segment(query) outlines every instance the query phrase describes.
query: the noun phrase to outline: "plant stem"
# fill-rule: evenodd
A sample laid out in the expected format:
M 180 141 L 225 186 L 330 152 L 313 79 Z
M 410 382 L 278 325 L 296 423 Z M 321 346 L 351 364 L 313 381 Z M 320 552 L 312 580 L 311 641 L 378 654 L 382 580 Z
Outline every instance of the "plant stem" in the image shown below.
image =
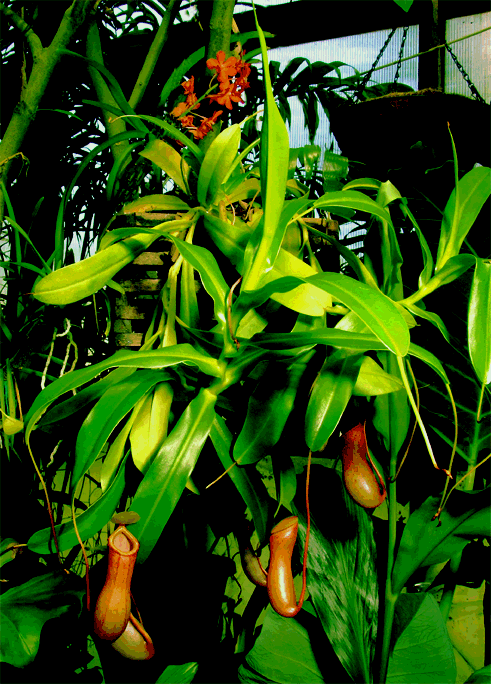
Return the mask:
M 148 52 L 129 100 L 129 104 L 132 109 L 135 109 L 141 101 L 144 95 L 162 50 L 167 41 L 170 29 L 179 11 L 181 0 L 170 0 L 167 6 L 164 16 L 157 32 Z
M 389 394 L 388 404 L 390 454 L 388 492 L 388 534 L 387 565 L 384 602 L 382 638 L 379 659 L 379 670 L 377 682 L 385 684 L 387 675 L 393 624 L 398 593 L 394 593 L 392 577 L 396 551 L 397 529 L 397 487 L 395 479 L 397 471 L 397 461 L 400 437 L 398 437 L 400 414 L 397 404 L 398 398 Z M 399 367 L 399 373 L 401 376 L 403 372 L 398 361 L 393 354 L 388 354 L 387 371 L 396 375 Z

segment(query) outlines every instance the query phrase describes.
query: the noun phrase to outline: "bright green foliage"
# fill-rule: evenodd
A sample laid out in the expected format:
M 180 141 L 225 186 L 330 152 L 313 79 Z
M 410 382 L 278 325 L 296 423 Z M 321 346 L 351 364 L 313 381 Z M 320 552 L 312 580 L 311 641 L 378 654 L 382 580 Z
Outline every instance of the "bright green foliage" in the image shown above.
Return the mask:
M 479 381 L 487 385 L 491 382 L 491 261 L 486 259 L 476 259 L 476 265 L 469 302 L 468 326 L 469 353 L 475 371 Z

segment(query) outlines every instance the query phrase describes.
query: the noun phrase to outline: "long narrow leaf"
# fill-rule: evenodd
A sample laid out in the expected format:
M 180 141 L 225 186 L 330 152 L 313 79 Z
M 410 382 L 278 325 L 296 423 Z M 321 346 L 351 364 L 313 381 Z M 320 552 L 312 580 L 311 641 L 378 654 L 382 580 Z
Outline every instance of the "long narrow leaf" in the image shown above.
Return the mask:
M 477 376 L 481 383 L 488 385 L 491 381 L 491 261 L 487 259 L 476 259 L 476 267 L 472 284 L 469 302 L 468 325 L 468 337 L 470 358 Z
M 255 290 L 262 276 L 273 268 L 282 243 L 286 226 L 278 225 L 284 201 L 289 164 L 289 136 L 274 99 L 268 65 L 267 50 L 264 33 L 261 29 L 255 16 L 262 54 L 265 94 L 265 109 L 261 134 L 260 177 L 264 214 L 252 238 L 252 249 L 245 254 L 250 254 L 250 260 L 246 261 L 243 285 L 244 290 Z
M 140 520 L 132 528 L 132 532 L 141 543 L 137 562 L 142 563 L 147 559 L 158 540 L 168 520 L 179 500 L 196 463 L 202 448 L 208 436 L 216 414 L 214 408 L 217 397 L 207 389 L 202 389 L 196 398 L 189 404 L 157 454 L 139 486 L 132 504 L 132 510 L 140 514 Z
M 92 409 L 83 423 L 78 433 L 76 442 L 75 453 L 71 482 L 71 491 L 73 492 L 85 472 L 87 472 L 98 456 L 101 450 L 113 431 L 128 413 L 147 392 L 158 383 L 168 378 L 167 374 L 148 369 L 135 372 L 127 379 L 110 387 Z
M 123 461 L 116 477 L 108 489 L 89 507 L 76 518 L 77 528 L 83 541 L 97 534 L 110 519 L 114 512 L 122 496 L 125 483 L 125 470 Z M 55 553 L 56 549 L 53 540 L 51 528 L 45 528 L 34 533 L 28 540 L 28 548 L 36 553 L 43 554 Z M 73 522 L 71 521 L 54 526 L 57 537 L 60 551 L 62 552 L 72 548 L 79 543 L 74 528 Z
M 336 471 L 322 468 L 311 479 L 312 526 L 307 558 L 307 587 L 326 634 L 336 654 L 352 681 L 369 683 L 373 681 L 371 673 L 377 633 L 378 611 L 378 585 L 375 558 L 376 551 L 371 519 L 364 509 L 356 504 L 345 491 L 341 478 Z M 295 512 L 299 515 L 299 535 L 302 548 L 305 541 L 305 516 L 303 508 Z
M 211 428 L 210 435 L 211 440 L 224 469 L 229 469 L 228 475 L 251 513 L 254 526 L 261 545 L 265 542 L 269 533 L 268 521 L 269 517 L 268 495 L 261 479 L 257 478 L 251 479 L 248 468 L 239 468 L 233 465 L 233 461 L 230 455 L 232 446 L 233 437 L 223 418 L 217 414 Z M 257 472 L 253 470 L 252 475 Z

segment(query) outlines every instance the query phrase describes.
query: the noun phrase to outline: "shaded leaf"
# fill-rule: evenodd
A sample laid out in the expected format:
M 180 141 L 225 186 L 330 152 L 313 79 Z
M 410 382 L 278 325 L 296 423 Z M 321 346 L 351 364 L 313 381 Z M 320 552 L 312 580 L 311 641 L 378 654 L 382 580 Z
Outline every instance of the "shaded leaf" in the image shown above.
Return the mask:
M 429 594 L 418 595 L 406 594 L 400 596 L 396 608 L 396 613 L 409 612 L 411 619 L 397 640 L 388 667 L 387 684 L 397 684 L 454 684 L 457 672 L 452 645 L 438 605 L 433 595 Z
M 225 470 L 230 468 L 228 475 L 251 513 L 254 526 L 261 545 L 265 542 L 269 533 L 268 523 L 269 515 L 269 497 L 262 481 L 257 476 L 257 471 L 233 466 L 234 462 L 230 456 L 233 438 L 223 418 L 217 414 L 210 432 L 210 438 L 218 456 Z
M 363 508 L 355 503 L 346 492 L 341 477 L 337 471 L 320 467 L 317 472 L 312 472 L 310 497 L 312 517 L 312 523 L 307 560 L 307 584 L 310 595 L 325 632 L 339 660 L 351 679 L 356 682 L 370 682 L 377 633 L 378 613 L 378 584 L 375 563 L 376 552 L 371 518 Z M 305 514 L 299 511 L 299 535 L 302 548 L 305 540 Z
M 310 450 L 315 452 L 322 448 L 334 431 L 345 410 L 350 398 L 358 376 L 363 357 L 362 355 L 348 355 L 342 350 L 338 350 L 329 356 L 318 375 L 313 385 L 305 415 L 305 440 Z
M 284 618 L 278 614 L 268 605 L 260 635 L 246 657 L 245 664 L 240 665 L 238 673 L 240 682 L 255 684 L 259 682 L 283 684 L 291 682 L 314 684 L 320 684 L 325 681 L 314 656 L 308 630 L 295 618 Z
M 411 514 L 405 527 L 393 569 L 393 592 L 400 592 L 403 587 L 417 568 L 431 565 L 445 561 L 464 548 L 471 539 L 480 536 L 489 536 L 489 518 L 491 511 L 488 486 L 485 490 L 471 492 L 453 491 L 441 515 L 441 525 L 432 517 L 437 513 L 440 499 L 436 497 L 429 497 L 415 512 Z
M 137 562 L 142 563 L 148 558 L 181 496 L 198 458 L 204 443 L 208 436 L 215 417 L 214 407 L 217 397 L 206 389 L 201 389 L 198 395 L 190 403 L 181 416 L 155 457 L 151 465 L 139 486 L 130 508 L 140 515 L 140 521 L 132 527 L 132 533 L 139 539 L 140 547 Z
M 116 477 L 106 491 L 90 506 L 76 517 L 77 530 L 83 542 L 97 534 L 110 519 L 114 512 L 122 496 L 125 484 L 125 477 L 124 458 Z M 55 553 L 56 549 L 52 535 L 51 527 L 37 531 L 28 539 L 28 547 L 31 551 L 42 554 Z M 69 521 L 55 526 L 60 552 L 68 550 L 79 544 L 74 528 L 73 521 Z
M 86 589 L 80 588 L 81 580 L 60 572 L 55 572 L 36 577 L 3 593 L 0 598 L 1 623 L 2 627 L 0 634 L 0 661 L 21 669 L 33 662 L 38 652 L 42 627 L 47 621 L 70 612 L 75 620 L 81 615 L 83 595 Z

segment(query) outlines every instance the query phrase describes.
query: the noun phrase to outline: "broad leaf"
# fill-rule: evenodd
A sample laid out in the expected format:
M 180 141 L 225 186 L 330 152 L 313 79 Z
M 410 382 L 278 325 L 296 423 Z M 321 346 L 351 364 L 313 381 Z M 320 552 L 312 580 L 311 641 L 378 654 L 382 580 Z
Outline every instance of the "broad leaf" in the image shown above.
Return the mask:
M 253 647 L 246 656 L 245 663 L 238 668 L 239 681 L 245 684 L 273 683 L 284 684 L 291 682 L 314 684 L 323 684 L 325 680 L 317 663 L 312 647 L 312 643 L 309 637 L 317 622 L 312 616 L 308 615 L 303 619 L 285 618 L 275 613 L 272 608 L 268 606 L 260 634 Z M 318 628 L 315 633 L 320 634 Z M 308 629 L 303 624 L 309 625 Z
M 79 618 L 82 610 L 82 599 L 86 589 L 80 586 L 81 582 L 80 578 L 59 571 L 36 577 L 3 593 L 0 599 L 1 625 L 0 640 L 0 661 L 21 669 L 33 662 L 39 649 L 40 637 L 43 625 L 49 620 L 70 612 L 75 620 Z
M 416 569 L 445 561 L 464 548 L 470 540 L 478 536 L 489 536 L 489 518 L 491 511 L 488 488 L 476 492 L 453 491 L 440 517 L 441 524 L 431 518 L 437 513 L 440 499 L 436 497 L 429 497 L 409 518 L 404 531 L 396 558 L 392 575 L 394 592 L 399 593 Z
M 457 672 L 453 648 L 437 602 L 432 594 L 404 594 L 399 597 L 396 607 L 396 622 L 408 622 L 396 642 L 389 662 L 387 680 L 389 684 L 454 684 Z

